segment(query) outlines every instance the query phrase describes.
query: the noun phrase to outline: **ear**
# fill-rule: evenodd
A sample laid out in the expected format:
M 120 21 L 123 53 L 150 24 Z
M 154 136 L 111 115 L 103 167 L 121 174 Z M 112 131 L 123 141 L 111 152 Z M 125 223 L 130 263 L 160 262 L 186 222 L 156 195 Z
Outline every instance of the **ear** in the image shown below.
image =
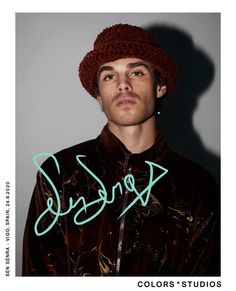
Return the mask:
M 159 98 L 163 97 L 167 90 L 167 89 L 166 85 L 160 85 L 162 86 L 157 85 L 157 89 L 156 94 L 157 98 Z
M 101 107 L 103 105 L 101 96 L 97 95 L 96 99 L 98 99 L 96 100 L 100 103 Z

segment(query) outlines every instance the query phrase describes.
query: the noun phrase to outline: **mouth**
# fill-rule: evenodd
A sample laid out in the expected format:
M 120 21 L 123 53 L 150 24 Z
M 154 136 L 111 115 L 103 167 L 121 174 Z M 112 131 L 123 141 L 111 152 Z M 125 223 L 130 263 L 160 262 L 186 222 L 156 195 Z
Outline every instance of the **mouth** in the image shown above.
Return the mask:
M 134 98 L 126 97 L 122 97 L 124 98 L 119 98 L 116 103 L 117 108 L 118 107 L 125 106 L 131 106 L 135 104 L 136 104 L 136 100 Z

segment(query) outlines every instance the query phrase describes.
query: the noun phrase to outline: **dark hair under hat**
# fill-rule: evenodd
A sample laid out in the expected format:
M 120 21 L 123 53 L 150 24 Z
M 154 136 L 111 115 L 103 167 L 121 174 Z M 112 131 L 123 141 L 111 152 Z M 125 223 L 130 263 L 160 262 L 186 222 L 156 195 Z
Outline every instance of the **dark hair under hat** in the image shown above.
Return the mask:
M 95 86 L 97 82 L 96 77 L 99 67 L 105 63 L 124 58 L 138 58 L 151 64 L 161 73 L 161 77 L 164 79 L 167 86 L 167 91 L 168 93 L 174 90 L 178 76 L 176 65 L 172 60 L 159 46 L 154 35 L 140 27 L 124 24 L 117 24 L 103 30 L 97 37 L 94 43 L 94 49 L 88 53 L 86 55 L 80 64 L 79 69 L 79 76 L 82 84 L 89 94 L 96 98 Z

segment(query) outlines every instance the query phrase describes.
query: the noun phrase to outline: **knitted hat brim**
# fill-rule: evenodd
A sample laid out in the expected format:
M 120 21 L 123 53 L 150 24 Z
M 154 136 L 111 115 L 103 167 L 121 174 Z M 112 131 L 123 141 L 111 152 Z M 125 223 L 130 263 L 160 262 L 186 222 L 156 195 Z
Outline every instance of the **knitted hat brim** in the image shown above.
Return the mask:
M 79 76 L 82 84 L 87 91 L 91 96 L 96 97 L 95 87 L 98 69 L 104 64 L 110 62 L 120 59 L 127 58 L 138 58 L 153 65 L 161 74 L 165 81 L 167 86 L 168 94 L 174 90 L 178 77 L 177 69 L 175 64 L 172 60 L 160 47 L 154 46 L 148 43 L 143 43 L 131 41 L 118 41 L 114 42 L 105 44 L 101 47 L 93 50 L 86 54 L 79 67 Z

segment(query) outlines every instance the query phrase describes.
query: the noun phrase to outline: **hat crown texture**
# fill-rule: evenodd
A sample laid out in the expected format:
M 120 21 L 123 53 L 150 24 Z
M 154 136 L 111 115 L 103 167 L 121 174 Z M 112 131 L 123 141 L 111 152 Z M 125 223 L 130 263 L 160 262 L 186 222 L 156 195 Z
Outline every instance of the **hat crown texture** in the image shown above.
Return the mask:
M 137 58 L 149 63 L 158 70 L 166 84 L 168 93 L 174 90 L 178 76 L 177 67 L 170 57 L 159 46 L 155 35 L 147 31 L 140 27 L 127 24 L 117 24 L 104 29 L 97 37 L 94 43 L 94 47 L 92 51 L 88 52 L 80 64 L 79 69 L 79 76 L 82 84 L 91 96 L 96 98 L 97 90 L 97 74 L 99 67 L 106 63 L 112 62 L 119 59 L 130 58 Z
M 148 43 L 157 46 L 157 42 L 155 37 L 154 36 L 154 35 L 140 27 L 134 26 L 127 24 L 117 24 L 103 30 L 97 37 L 97 38 L 94 43 L 94 49 L 98 49 L 110 43 L 126 41 L 124 42 Z

